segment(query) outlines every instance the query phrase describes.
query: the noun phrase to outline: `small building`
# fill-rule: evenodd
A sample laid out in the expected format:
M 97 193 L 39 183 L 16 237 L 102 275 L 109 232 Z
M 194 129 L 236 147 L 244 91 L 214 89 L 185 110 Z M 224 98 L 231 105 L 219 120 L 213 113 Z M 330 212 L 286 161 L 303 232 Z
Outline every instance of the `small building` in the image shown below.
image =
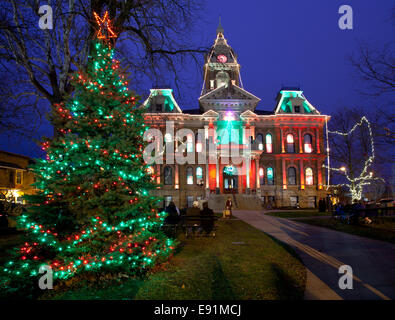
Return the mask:
M 29 157 L 4 151 L 0 151 L 0 200 L 6 200 L 16 203 L 24 203 L 22 196 L 26 194 L 32 194 L 37 190 L 31 185 L 35 182 L 33 172 L 28 169 L 29 165 L 33 163 L 33 160 Z

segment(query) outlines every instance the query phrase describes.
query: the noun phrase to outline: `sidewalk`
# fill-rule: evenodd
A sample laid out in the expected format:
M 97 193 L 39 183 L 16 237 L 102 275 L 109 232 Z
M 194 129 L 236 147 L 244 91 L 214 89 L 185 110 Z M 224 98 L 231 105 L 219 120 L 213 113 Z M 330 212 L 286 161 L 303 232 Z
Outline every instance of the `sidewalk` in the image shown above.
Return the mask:
M 349 300 L 364 299 L 395 299 L 395 244 L 360 237 L 328 229 L 300 223 L 295 220 L 291 220 L 264 215 L 264 211 L 240 211 L 234 210 L 233 215 L 283 242 L 293 247 L 303 261 L 307 269 L 307 281 L 305 293 L 305 300 L 333 300 L 344 299 Z M 352 266 L 354 278 L 352 290 L 341 290 L 338 285 L 339 278 L 343 275 L 337 272 L 342 264 Z

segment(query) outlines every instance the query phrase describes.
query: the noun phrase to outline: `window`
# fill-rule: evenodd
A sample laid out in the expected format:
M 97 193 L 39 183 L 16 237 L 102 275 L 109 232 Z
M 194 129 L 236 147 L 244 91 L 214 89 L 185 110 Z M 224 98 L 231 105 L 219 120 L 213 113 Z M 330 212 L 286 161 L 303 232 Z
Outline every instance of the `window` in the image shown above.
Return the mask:
M 165 207 L 169 206 L 169 205 L 172 200 L 172 196 L 168 195 L 166 196 L 164 196 L 164 203 Z
M 308 169 L 307 167 L 305 171 L 306 181 L 306 185 L 312 185 L 314 184 L 313 179 L 313 172 L 312 168 L 308 167 Z
M 193 136 L 192 134 L 188 134 L 187 137 L 187 151 L 188 153 L 193 152 Z
M 210 80 L 210 89 L 214 89 L 214 80 Z
M 264 170 L 263 168 L 259 168 L 259 173 L 260 185 L 264 185 Z
M 196 135 L 196 152 L 202 152 L 202 139 L 200 134 L 198 132 Z
M 265 196 L 261 196 L 261 203 L 263 204 L 267 203 L 265 201 Z
M 193 169 L 192 167 L 188 167 L 186 170 L 187 182 L 188 185 L 192 185 L 193 183 Z
M 293 207 L 297 207 L 298 205 L 298 197 L 296 196 L 290 196 L 290 205 Z
M 308 199 L 308 207 L 311 208 L 315 208 L 316 206 L 316 197 L 314 196 L 309 196 Z
M 288 167 L 288 184 L 291 185 L 296 185 L 296 169 L 294 167 L 290 167 L 289 169 Z
M 268 169 L 267 167 L 267 181 L 268 185 L 274 185 L 274 173 L 273 168 L 269 167 Z
M 256 142 L 258 146 L 258 150 L 263 150 L 263 138 L 262 134 L 258 134 L 256 138 Z
M 202 166 L 201 168 L 200 166 L 196 168 L 196 175 L 197 185 L 202 186 L 203 184 L 203 171 Z
M 187 207 L 190 208 L 192 207 L 193 203 L 194 199 L 193 201 L 193 196 L 187 196 Z
M 300 113 L 300 106 L 294 106 L 294 112 L 296 113 Z
M 162 110 L 163 105 L 161 104 L 156 104 L 155 112 L 156 111 L 157 112 L 161 112 Z
M 287 143 L 287 152 L 290 153 L 295 153 L 295 151 L 294 136 L 292 134 L 288 134 L 286 137 Z
M 22 184 L 22 171 L 16 171 L 16 184 Z
M 272 136 L 269 132 L 267 135 L 266 133 L 266 139 L 265 137 L 266 143 L 266 151 L 267 153 L 271 153 L 273 152 L 272 145 Z
M 307 153 L 312 153 L 312 136 L 309 134 L 305 134 L 304 137 L 304 152 Z
M 164 169 L 164 184 L 167 185 L 172 185 L 173 183 L 173 181 L 172 168 L 168 166 L 167 165 Z
M 275 205 L 275 197 L 273 196 L 268 196 L 268 204 L 273 205 Z

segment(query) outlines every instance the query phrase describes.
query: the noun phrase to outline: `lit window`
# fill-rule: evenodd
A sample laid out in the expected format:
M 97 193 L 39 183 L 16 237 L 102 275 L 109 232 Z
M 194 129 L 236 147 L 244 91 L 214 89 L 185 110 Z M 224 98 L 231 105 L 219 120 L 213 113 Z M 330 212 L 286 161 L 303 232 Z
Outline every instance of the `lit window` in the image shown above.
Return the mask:
M 287 142 L 287 152 L 290 153 L 294 153 L 295 151 L 294 138 L 292 134 L 288 134 L 286 138 Z
M 187 150 L 188 154 L 189 152 L 193 152 L 193 136 L 192 134 L 188 134 L 187 137 Z
M 187 179 L 187 183 L 188 185 L 192 185 L 193 183 L 193 169 L 192 167 L 188 167 L 186 170 Z
M 259 173 L 260 185 L 264 185 L 264 170 L 263 168 L 259 168 Z
M 168 166 L 167 165 L 164 169 L 164 184 L 167 185 L 172 185 L 173 183 L 173 181 L 172 168 Z
M 262 134 L 258 134 L 256 138 L 256 142 L 258 145 L 258 150 L 263 150 L 263 138 Z
M 164 196 L 165 207 L 169 206 L 169 205 L 172 200 L 172 196 L 168 195 L 166 196 Z
M 289 169 L 288 167 L 288 184 L 291 185 L 296 185 L 296 169 L 294 167 L 290 167 Z
M 274 173 L 273 168 L 269 167 L 268 169 L 267 167 L 267 179 L 268 185 L 274 185 Z
M 308 169 L 307 167 L 305 171 L 306 179 L 306 185 L 313 185 L 313 172 L 312 168 L 308 167 Z
M 196 152 L 202 152 L 202 142 L 201 135 L 198 133 L 196 136 Z
M 196 175 L 197 185 L 203 185 L 203 171 L 202 166 L 201 168 L 200 166 L 196 168 Z
M 312 136 L 309 134 L 305 134 L 304 137 L 304 152 L 307 153 L 312 153 Z
M 267 135 L 266 133 L 266 151 L 267 153 L 271 153 L 273 152 L 272 145 L 272 136 L 269 132 Z

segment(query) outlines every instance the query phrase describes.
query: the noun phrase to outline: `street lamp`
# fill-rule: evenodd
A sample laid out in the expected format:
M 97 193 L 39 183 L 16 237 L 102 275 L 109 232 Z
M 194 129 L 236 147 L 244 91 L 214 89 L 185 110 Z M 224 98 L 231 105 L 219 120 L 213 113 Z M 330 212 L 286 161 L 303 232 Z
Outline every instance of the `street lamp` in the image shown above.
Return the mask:
M 340 166 L 340 170 L 344 172 L 346 171 L 346 167 L 342 166 L 341 168 Z

